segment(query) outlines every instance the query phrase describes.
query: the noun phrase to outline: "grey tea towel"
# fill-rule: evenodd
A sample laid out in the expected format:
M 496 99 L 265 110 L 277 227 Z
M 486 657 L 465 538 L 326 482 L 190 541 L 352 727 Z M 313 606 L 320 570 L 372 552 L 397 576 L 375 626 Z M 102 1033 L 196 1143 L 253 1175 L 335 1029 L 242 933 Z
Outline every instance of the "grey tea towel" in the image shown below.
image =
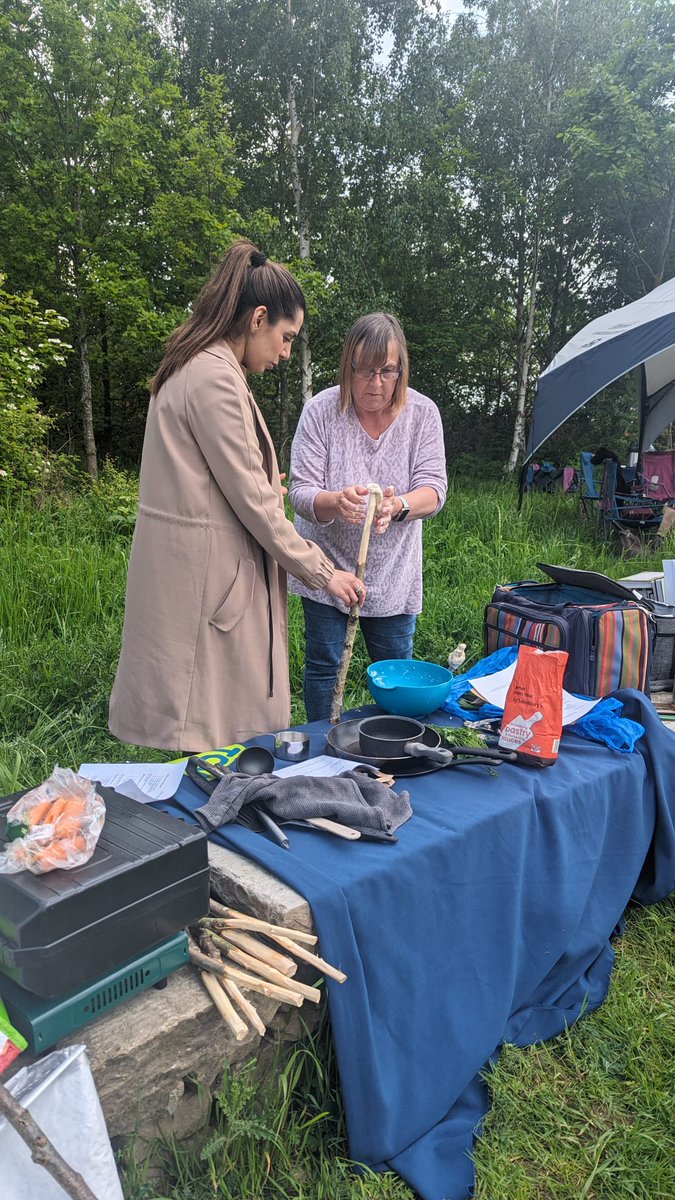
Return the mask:
M 413 815 L 407 791 L 398 792 L 360 772 L 350 771 L 335 777 L 300 777 L 280 778 L 272 774 L 250 777 L 231 772 L 220 780 L 207 803 L 194 812 L 204 829 L 208 832 L 235 820 L 241 808 L 250 803 L 263 804 L 271 816 L 280 820 L 314 817 L 330 818 L 345 824 L 393 832 Z

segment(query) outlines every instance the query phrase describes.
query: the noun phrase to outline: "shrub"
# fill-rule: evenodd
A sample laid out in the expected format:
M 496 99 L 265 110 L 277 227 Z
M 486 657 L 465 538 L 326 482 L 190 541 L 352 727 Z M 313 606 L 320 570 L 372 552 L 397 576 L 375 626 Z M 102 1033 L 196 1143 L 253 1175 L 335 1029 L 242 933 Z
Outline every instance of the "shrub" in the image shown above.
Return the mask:
M 72 348 L 59 337 L 68 322 L 52 309 L 42 310 L 31 294 L 18 296 L 4 291 L 5 277 L 0 274 L 0 487 L 5 493 L 24 488 L 35 488 L 41 485 L 52 466 L 46 443 L 52 419 L 40 411 L 36 393 L 38 387 L 49 365 L 65 363 L 65 356 Z

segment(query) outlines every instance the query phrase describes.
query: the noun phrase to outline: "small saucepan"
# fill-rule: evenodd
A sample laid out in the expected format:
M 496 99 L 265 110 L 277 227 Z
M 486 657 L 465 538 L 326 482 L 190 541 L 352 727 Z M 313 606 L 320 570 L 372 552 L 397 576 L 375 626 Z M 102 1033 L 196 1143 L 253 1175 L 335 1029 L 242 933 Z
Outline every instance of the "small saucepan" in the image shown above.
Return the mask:
M 432 748 L 420 740 L 426 728 L 414 719 L 402 717 L 377 716 L 363 719 L 359 724 L 358 735 L 362 753 L 385 760 L 407 756 L 424 758 L 441 766 L 449 765 L 459 758 L 473 757 L 492 762 L 517 761 L 517 755 L 510 751 L 479 747 Z

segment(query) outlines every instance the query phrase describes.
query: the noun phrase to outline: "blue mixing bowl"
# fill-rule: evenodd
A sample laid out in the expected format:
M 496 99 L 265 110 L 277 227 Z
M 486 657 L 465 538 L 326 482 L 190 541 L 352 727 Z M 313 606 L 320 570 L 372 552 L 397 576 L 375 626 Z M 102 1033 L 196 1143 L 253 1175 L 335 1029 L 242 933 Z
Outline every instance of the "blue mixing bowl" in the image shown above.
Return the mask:
M 372 663 L 367 670 L 367 681 L 370 692 L 375 702 L 387 712 L 408 717 L 419 717 L 427 715 L 441 707 L 449 692 L 453 678 L 452 672 L 443 666 L 426 661 L 393 659 Z

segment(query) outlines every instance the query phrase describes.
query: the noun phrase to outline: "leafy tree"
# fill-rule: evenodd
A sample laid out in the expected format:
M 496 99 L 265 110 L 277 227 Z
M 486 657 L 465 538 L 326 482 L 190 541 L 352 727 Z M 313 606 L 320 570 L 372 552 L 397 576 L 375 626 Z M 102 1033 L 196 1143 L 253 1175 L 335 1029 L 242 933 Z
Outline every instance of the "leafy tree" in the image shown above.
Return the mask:
M 159 358 L 162 343 L 239 226 L 234 206 L 239 185 L 232 169 L 232 144 L 226 129 L 227 112 L 221 80 L 205 80 L 192 107 L 186 104 L 175 81 L 175 63 L 136 0 L 42 0 L 36 5 L 7 0 L 2 18 L 0 168 L 2 259 L 15 279 L 68 316 L 79 362 L 79 405 L 86 465 L 92 477 L 97 475 L 95 423 L 102 408 L 105 449 L 112 449 L 114 403 L 119 406 L 118 429 L 128 424 L 130 406 L 142 410 L 145 381 Z
M 50 365 L 64 365 L 71 346 L 60 337 L 69 322 L 52 310 L 41 310 L 36 300 L 30 295 L 14 295 L 4 290 L 5 277 L 0 274 L 0 487 L 3 492 L 12 491 L 19 487 L 34 487 L 42 483 L 48 475 L 52 464 L 47 449 L 47 437 L 52 420 L 40 410 L 36 390 Z
M 661 0 L 645 0 L 633 10 L 631 40 L 620 43 L 607 59 L 568 98 L 568 126 L 563 136 L 570 155 L 570 178 L 576 205 L 589 211 L 594 223 L 594 255 L 614 279 L 616 304 L 629 302 L 655 287 L 675 273 L 675 69 L 673 54 L 675 42 L 675 9 Z

